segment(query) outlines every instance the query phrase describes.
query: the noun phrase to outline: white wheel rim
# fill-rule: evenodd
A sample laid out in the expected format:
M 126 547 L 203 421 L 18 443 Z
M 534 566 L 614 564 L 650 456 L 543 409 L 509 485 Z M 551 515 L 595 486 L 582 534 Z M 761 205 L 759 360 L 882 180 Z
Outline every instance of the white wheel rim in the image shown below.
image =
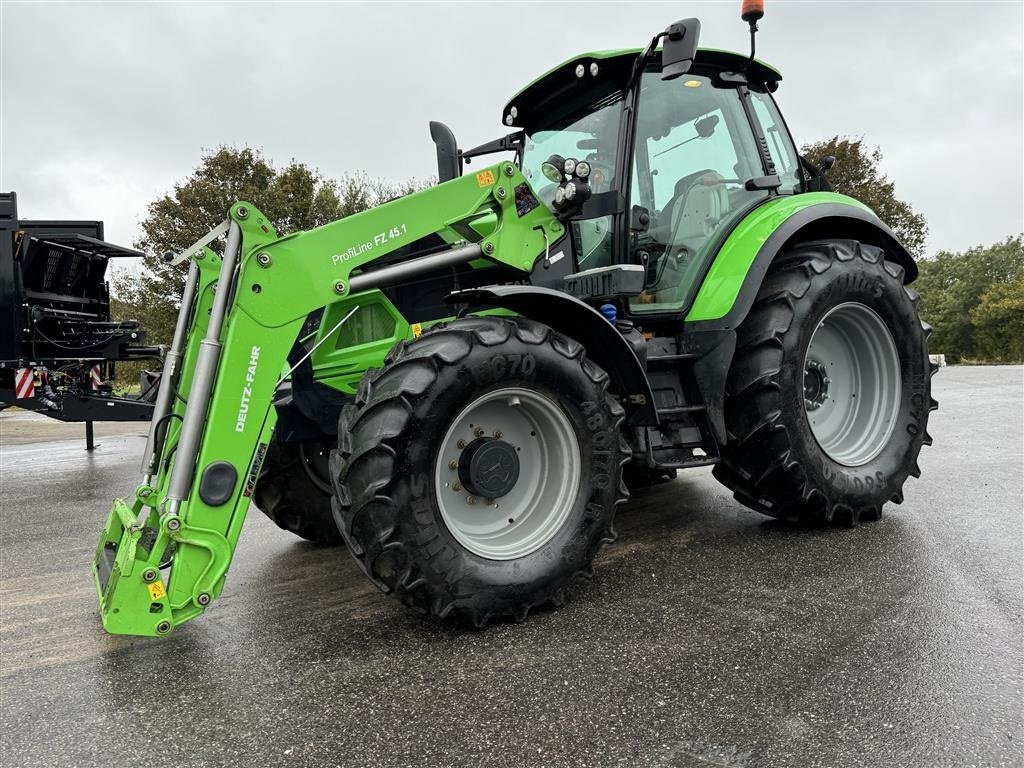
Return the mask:
M 453 421 L 441 442 L 435 463 L 435 492 L 442 519 L 454 538 L 470 552 L 489 560 L 510 560 L 523 557 L 537 550 L 553 538 L 564 525 L 576 501 L 581 483 L 582 465 L 577 437 L 569 418 L 557 403 L 536 391 L 517 387 L 509 387 L 489 392 L 470 403 Z M 480 437 L 501 439 L 515 448 L 518 461 L 518 478 L 511 490 L 499 498 L 491 499 L 474 495 L 461 484 L 456 467 L 467 445 Z
M 803 374 L 805 412 L 813 435 L 824 452 L 834 461 L 845 466 L 862 466 L 877 457 L 888 443 L 896 424 L 901 400 L 901 375 L 899 359 L 891 333 L 880 316 L 864 304 L 848 302 L 836 306 L 824 316 L 812 334 L 805 356 Z

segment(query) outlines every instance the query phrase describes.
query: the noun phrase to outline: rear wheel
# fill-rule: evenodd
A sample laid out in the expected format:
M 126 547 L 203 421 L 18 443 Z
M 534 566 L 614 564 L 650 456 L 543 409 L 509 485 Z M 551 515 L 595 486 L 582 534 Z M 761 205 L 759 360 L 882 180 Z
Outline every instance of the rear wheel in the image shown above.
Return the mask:
M 878 519 L 885 501 L 902 502 L 905 478 L 920 475 L 917 460 L 921 447 L 932 442 L 926 430 L 929 412 L 937 406 L 930 394 L 930 377 L 936 368 L 929 363 L 927 345 L 928 328 L 918 318 L 916 293 L 903 285 L 903 268 L 886 261 L 882 249 L 852 241 L 829 241 L 804 244 L 781 256 L 764 281 L 751 312 L 738 329 L 737 349 L 728 379 L 725 410 L 728 439 L 714 473 L 745 505 L 778 518 L 849 523 Z
M 331 511 L 331 488 L 329 472 L 330 443 L 320 440 L 291 443 L 279 443 L 275 440 L 270 443 L 253 496 L 254 504 L 281 528 L 312 542 L 328 545 L 339 545 L 342 541 Z
M 616 505 L 628 495 L 620 478 L 628 453 L 620 435 L 623 408 L 608 394 L 608 375 L 587 359 L 580 344 L 525 318 L 470 317 L 445 324 L 392 351 L 381 370 L 366 373 L 357 401 L 343 410 L 338 451 L 332 455 L 336 521 L 360 567 L 377 586 L 418 611 L 440 617 L 459 616 L 478 626 L 503 616 L 523 620 L 531 608 L 547 603 L 560 604 L 574 583 L 590 574 L 592 560 L 602 545 L 614 540 L 613 518 Z

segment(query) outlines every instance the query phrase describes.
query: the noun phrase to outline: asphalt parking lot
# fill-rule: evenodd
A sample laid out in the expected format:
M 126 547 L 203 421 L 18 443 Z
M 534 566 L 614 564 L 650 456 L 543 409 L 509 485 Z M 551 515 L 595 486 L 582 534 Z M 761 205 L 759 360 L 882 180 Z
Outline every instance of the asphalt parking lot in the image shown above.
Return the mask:
M 18 413 L 0 413 L 0 760 L 2 766 L 386 766 L 766 766 L 1018 766 L 1024 764 L 1022 713 L 1022 407 L 1024 368 L 944 368 L 934 381 L 941 408 L 932 418 L 935 446 L 922 454 L 923 479 L 909 482 L 904 506 L 887 506 L 882 521 L 852 530 L 812 531 L 781 525 L 744 510 L 702 469 L 636 495 L 619 515 L 619 541 L 600 556 L 594 583 L 564 609 L 532 615 L 528 622 L 471 631 L 424 621 L 369 586 L 345 551 L 315 548 L 280 531 L 254 510 L 248 518 L 225 593 L 207 614 L 158 641 L 104 635 L 88 567 L 111 497 L 131 493 L 143 442 L 138 424 L 104 436 L 95 454 L 85 454 L 79 426 L 36 443 Z

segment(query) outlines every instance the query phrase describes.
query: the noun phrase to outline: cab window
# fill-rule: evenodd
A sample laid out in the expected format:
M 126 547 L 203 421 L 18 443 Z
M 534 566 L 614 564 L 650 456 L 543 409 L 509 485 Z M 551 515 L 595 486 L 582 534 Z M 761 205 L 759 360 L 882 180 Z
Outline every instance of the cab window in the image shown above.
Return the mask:
M 542 202 L 551 208 L 558 184 L 548 180 L 541 171 L 542 164 L 552 155 L 587 161 L 591 165 L 590 188 L 594 194 L 605 192 L 615 186 L 614 171 L 617 160 L 619 123 L 622 107 L 622 93 L 611 84 L 599 84 L 598 89 L 581 97 L 579 106 L 569 109 L 563 114 L 550 114 L 546 123 L 535 127 L 528 132 L 521 165 L 524 174 Z M 601 216 L 595 218 L 574 220 L 569 224 L 577 261 L 576 268 L 582 270 L 611 264 L 613 252 L 613 216 Z
M 688 74 L 665 82 L 656 71 L 643 75 L 637 114 L 634 167 L 631 189 L 631 204 L 646 209 L 650 222 L 647 230 L 631 238 L 631 260 L 647 265 L 647 279 L 644 292 L 631 302 L 633 311 L 678 311 L 690 303 L 697 281 L 720 236 L 757 201 L 768 196 L 765 190 L 746 190 L 745 181 L 764 174 L 749 124 L 735 88 L 715 88 L 708 77 Z
M 779 111 L 771 96 L 766 93 L 751 92 L 751 95 L 755 113 L 759 121 L 782 184 L 778 191 L 782 194 L 799 193 L 802 189 L 802 181 L 800 173 L 797 152 Z

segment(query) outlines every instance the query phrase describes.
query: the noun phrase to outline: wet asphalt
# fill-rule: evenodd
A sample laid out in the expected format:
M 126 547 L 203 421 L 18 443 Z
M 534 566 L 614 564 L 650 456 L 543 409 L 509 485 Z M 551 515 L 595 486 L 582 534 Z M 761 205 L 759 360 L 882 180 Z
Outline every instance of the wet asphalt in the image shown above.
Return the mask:
M 5 414 L 0 414 L 0 766 L 662 766 L 666 768 L 818 766 L 1024 766 L 1022 715 L 1022 408 L 1024 372 L 1020 367 L 943 369 L 934 381 L 941 409 L 931 417 L 935 446 L 922 453 L 923 479 L 909 481 L 904 505 L 887 507 L 882 521 L 850 530 L 797 530 L 743 510 L 703 469 L 635 495 L 619 516 L 619 541 L 599 556 L 595 581 L 562 610 L 537 613 L 526 622 L 473 631 L 422 620 L 368 585 L 344 550 L 318 549 L 281 532 L 255 510 L 249 515 L 225 592 L 207 614 L 160 640 L 105 636 L 88 567 L 111 497 L 131 493 L 143 444 L 137 424 L 87 456 L 77 426 L 61 441 L 15 444 L 4 439 Z

